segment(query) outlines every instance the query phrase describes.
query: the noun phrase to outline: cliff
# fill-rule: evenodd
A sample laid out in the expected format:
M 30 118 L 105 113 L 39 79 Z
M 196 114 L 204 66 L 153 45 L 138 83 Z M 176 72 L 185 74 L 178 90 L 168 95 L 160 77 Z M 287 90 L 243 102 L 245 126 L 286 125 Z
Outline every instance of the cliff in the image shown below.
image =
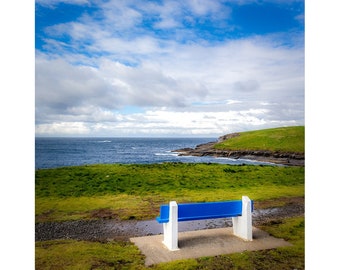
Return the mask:
M 213 148 L 218 143 L 229 139 L 239 135 L 239 133 L 233 133 L 219 137 L 217 142 L 211 142 L 203 144 L 198 145 L 194 148 L 186 148 L 174 150 L 171 152 L 175 152 L 182 156 L 205 156 L 224 157 L 236 159 L 247 159 L 286 165 L 293 166 L 304 166 L 305 157 L 304 153 L 292 152 L 269 151 L 267 150 L 224 150 Z

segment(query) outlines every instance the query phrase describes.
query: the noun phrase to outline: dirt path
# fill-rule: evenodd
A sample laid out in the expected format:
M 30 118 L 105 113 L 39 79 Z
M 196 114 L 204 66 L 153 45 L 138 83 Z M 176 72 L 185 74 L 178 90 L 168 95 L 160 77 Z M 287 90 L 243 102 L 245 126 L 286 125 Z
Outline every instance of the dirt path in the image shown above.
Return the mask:
M 139 221 L 123 221 L 108 219 L 101 219 L 97 220 L 86 220 L 59 222 L 51 222 L 37 223 L 35 227 L 35 241 L 41 241 L 59 239 L 71 239 L 95 241 L 122 240 L 127 240 L 132 237 L 161 234 L 163 229 L 161 224 L 158 224 L 155 220 Z M 299 216 L 304 215 L 304 198 L 296 198 L 291 200 L 282 207 L 261 209 L 255 210 L 253 214 L 253 225 L 256 226 L 270 222 L 274 222 L 283 218 Z M 183 222 L 179 223 L 179 231 L 191 231 L 205 229 L 219 228 L 231 226 L 231 219 L 212 219 L 210 220 L 202 220 L 190 222 Z

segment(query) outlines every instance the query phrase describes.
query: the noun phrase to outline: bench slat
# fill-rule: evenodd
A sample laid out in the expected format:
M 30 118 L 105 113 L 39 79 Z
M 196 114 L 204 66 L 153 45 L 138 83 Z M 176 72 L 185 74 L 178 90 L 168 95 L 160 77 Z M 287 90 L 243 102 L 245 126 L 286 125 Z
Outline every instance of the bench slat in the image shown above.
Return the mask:
M 234 216 L 242 215 L 242 201 L 229 201 L 225 202 L 218 202 L 198 203 L 180 204 L 178 207 L 178 220 L 186 221 L 202 219 L 211 219 L 217 217 L 230 217 L 230 215 L 236 215 Z
M 160 216 L 156 217 L 156 220 L 160 223 L 165 223 L 169 222 L 169 205 L 161 205 L 160 210 Z
M 186 221 L 206 219 L 224 218 L 231 217 L 242 216 L 242 200 L 237 200 L 235 201 L 212 202 L 200 203 L 196 203 L 178 204 L 178 221 Z M 169 222 L 169 205 L 162 205 L 160 208 L 160 215 L 155 219 L 160 223 L 165 223 Z M 253 204 L 252 207 L 253 210 Z
M 200 220 L 209 219 L 226 218 L 231 217 L 242 216 L 238 213 L 231 214 L 233 213 L 229 214 L 214 215 L 204 216 L 198 216 L 186 217 L 178 218 L 178 220 L 179 222 L 184 221 L 189 221 Z

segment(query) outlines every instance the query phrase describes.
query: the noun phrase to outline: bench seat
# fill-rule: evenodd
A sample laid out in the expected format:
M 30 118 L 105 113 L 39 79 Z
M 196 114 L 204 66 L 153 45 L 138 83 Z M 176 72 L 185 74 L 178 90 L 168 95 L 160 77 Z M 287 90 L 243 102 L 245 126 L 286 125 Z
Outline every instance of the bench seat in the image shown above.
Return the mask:
M 211 202 L 201 203 L 194 203 L 178 204 L 178 221 L 188 221 L 208 219 L 225 218 L 240 216 L 242 215 L 242 203 L 241 199 L 236 201 Z M 160 215 L 155 219 L 160 223 L 165 223 L 169 222 L 169 205 L 162 205 L 160 208 Z

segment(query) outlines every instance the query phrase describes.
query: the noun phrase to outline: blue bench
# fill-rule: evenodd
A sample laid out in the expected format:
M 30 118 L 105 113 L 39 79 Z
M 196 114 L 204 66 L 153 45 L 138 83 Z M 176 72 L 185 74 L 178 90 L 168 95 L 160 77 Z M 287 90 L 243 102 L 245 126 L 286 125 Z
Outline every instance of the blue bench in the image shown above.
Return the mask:
M 242 196 L 242 200 L 216 202 L 198 203 L 193 203 L 177 204 L 174 200 L 168 205 L 160 205 L 160 215 L 156 218 L 157 222 L 163 224 L 164 235 L 164 239 L 163 243 L 167 246 L 169 250 L 178 250 L 178 222 L 207 219 L 228 218 L 232 217 L 233 225 L 233 231 L 235 235 L 249 241 L 252 241 L 252 221 L 251 212 L 253 212 L 253 202 L 246 196 Z
M 236 200 L 234 201 L 213 202 L 201 203 L 196 203 L 178 204 L 178 222 L 187 221 L 207 219 L 226 218 L 231 217 L 242 216 L 242 200 Z M 160 223 L 165 223 L 169 222 L 169 213 L 170 205 L 161 205 L 160 210 L 160 215 L 155 219 Z

